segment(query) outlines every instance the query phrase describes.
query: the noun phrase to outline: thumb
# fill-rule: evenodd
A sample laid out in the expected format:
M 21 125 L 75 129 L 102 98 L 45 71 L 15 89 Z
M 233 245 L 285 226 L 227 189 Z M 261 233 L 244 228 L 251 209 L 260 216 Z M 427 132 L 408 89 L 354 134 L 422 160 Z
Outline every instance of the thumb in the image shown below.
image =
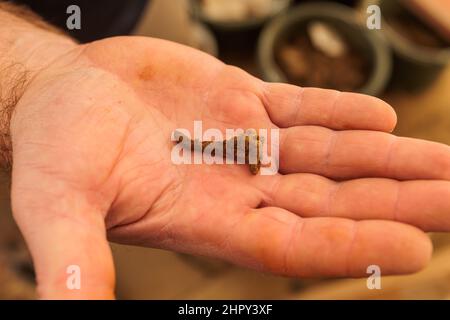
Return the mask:
M 114 269 L 111 251 L 107 241 L 103 213 L 92 204 L 86 194 L 74 188 L 67 182 L 41 170 L 31 169 L 13 168 L 11 197 L 13 214 L 17 223 L 23 234 L 32 255 L 37 277 L 38 292 L 41 298 L 48 299 L 107 299 L 114 298 Z

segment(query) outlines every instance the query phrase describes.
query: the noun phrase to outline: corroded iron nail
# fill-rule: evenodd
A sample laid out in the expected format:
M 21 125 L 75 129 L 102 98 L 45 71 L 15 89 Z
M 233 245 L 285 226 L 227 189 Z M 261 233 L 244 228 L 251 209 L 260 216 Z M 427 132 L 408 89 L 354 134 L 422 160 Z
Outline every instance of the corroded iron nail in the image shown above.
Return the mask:
M 252 174 L 255 175 L 259 173 L 261 165 L 261 147 L 262 139 L 256 132 L 252 133 L 249 133 L 234 137 L 228 140 L 218 141 L 206 141 L 192 140 L 179 131 L 175 131 L 175 137 L 179 136 L 177 142 L 182 144 L 183 148 L 189 148 L 193 152 L 199 150 L 204 151 L 206 147 L 212 144 L 219 144 L 214 148 L 217 149 L 221 145 L 223 152 L 222 152 L 224 159 L 228 156 L 233 157 L 233 161 L 237 161 L 238 157 L 243 154 L 245 155 L 244 163 L 249 165 L 249 169 Z M 250 163 L 250 151 L 255 150 L 256 152 L 256 163 Z M 232 144 L 233 148 L 232 153 L 227 153 L 227 145 Z M 239 143 L 240 139 L 244 139 L 244 143 Z M 244 150 L 238 148 L 243 145 L 244 146 Z M 213 156 L 215 155 L 214 151 L 210 154 Z

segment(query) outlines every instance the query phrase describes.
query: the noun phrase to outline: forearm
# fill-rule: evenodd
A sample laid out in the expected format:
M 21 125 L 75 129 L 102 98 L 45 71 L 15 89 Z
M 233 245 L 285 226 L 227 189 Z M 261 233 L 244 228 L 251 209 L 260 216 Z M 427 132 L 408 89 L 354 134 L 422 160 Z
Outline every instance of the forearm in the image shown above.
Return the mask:
M 16 105 L 29 84 L 37 73 L 48 65 L 57 57 L 76 45 L 74 41 L 55 28 L 47 24 L 29 10 L 8 3 L 0 2 L 0 166 L 9 170 L 11 163 L 11 146 L 9 130 L 11 116 Z

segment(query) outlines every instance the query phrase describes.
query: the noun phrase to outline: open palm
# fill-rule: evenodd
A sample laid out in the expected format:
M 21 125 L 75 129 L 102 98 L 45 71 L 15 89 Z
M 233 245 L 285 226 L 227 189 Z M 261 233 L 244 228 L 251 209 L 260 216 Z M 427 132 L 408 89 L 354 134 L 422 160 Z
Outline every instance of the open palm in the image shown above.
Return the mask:
M 263 82 L 198 51 L 162 40 L 132 37 L 109 39 L 78 47 L 53 62 L 36 76 L 19 102 L 12 119 L 13 163 L 12 202 L 14 215 L 31 249 L 37 272 L 40 292 L 43 297 L 113 297 L 114 270 L 107 240 L 217 257 L 260 270 L 291 276 L 364 276 L 369 265 L 379 265 L 383 274 L 415 272 L 425 265 L 431 255 L 431 244 L 423 231 L 450 231 L 450 147 L 435 143 L 396 137 L 389 134 L 395 125 L 395 114 L 387 104 L 375 98 L 355 94 Z M 251 175 L 244 165 L 174 165 L 171 160 L 171 132 L 177 128 L 193 129 L 193 120 L 202 120 L 203 129 L 250 128 L 280 128 L 280 173 L 272 176 Z M 80 266 L 82 286 L 80 290 L 71 290 L 66 287 L 67 268 L 72 265 Z

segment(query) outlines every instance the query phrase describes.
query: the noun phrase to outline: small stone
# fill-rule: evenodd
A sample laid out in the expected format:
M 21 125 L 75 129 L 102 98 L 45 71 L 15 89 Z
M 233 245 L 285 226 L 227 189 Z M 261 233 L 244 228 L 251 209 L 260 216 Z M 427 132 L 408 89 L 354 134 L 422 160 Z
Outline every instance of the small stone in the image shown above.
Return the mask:
M 345 55 L 348 50 L 346 45 L 344 41 L 339 34 L 333 27 L 328 24 L 321 22 L 313 22 L 308 25 L 308 34 L 312 43 L 315 48 L 330 57 L 336 58 Z

